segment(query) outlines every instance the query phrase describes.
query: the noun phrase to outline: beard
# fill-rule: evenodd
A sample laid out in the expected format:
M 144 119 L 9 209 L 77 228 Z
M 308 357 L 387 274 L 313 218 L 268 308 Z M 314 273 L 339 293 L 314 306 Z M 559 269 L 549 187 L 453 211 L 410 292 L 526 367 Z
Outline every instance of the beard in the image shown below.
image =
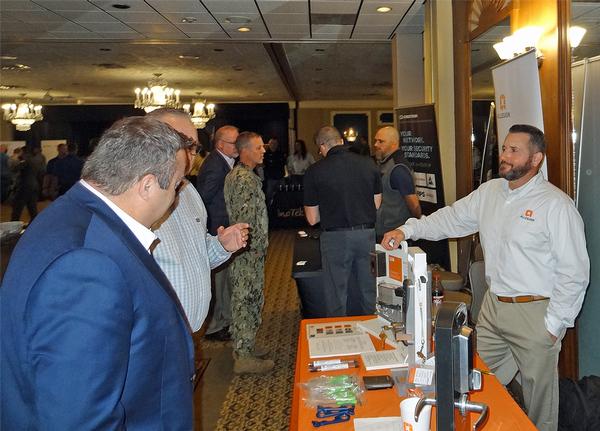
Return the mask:
M 521 178 L 527 174 L 532 168 L 532 161 L 533 155 L 531 155 L 527 161 L 523 164 L 517 166 L 509 164 L 505 162 L 501 162 L 499 176 L 509 181 L 517 180 Z M 508 166 L 511 168 L 506 171 L 502 171 L 502 166 Z

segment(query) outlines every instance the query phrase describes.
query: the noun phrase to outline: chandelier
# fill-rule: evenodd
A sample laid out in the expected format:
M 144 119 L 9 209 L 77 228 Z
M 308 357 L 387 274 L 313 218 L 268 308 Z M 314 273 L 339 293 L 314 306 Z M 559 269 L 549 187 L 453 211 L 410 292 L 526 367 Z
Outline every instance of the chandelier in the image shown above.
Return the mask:
M 357 133 L 356 132 L 353 128 L 349 128 L 349 129 L 344 131 L 343 133 L 344 137 L 348 142 L 352 142 L 356 141 L 357 137 Z
M 16 130 L 21 131 L 26 131 L 30 130 L 32 124 L 43 119 L 42 110 L 42 105 L 33 105 L 30 100 L 22 99 L 18 99 L 12 104 L 5 104 L 1 106 L 4 111 L 4 119 L 10 122 L 16 126 Z M 22 94 L 23 97 L 26 94 Z
M 190 104 L 183 104 L 183 110 L 189 114 L 192 122 L 197 129 L 201 129 L 205 127 L 208 121 L 209 121 L 215 117 L 215 111 L 214 113 L 215 105 L 212 103 L 206 104 L 206 101 L 194 101 L 193 110 L 192 112 Z
M 134 106 L 137 108 L 144 109 L 147 113 L 159 108 L 170 108 L 179 109 L 181 106 L 179 98 L 180 90 L 171 88 L 167 86 L 167 81 L 161 77 L 162 73 L 154 73 L 155 78 L 148 81 L 148 87 L 144 87 L 143 89 L 137 88 L 135 90 L 136 98 Z

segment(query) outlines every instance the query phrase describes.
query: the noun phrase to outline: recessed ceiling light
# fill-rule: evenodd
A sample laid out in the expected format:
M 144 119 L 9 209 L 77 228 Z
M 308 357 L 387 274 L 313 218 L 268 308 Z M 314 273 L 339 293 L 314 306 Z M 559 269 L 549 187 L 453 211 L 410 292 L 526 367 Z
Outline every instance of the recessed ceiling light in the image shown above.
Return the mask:
M 16 60 L 17 58 L 16 56 L 12 56 L 2 55 L 4 56 L 0 56 L 0 60 Z
M 193 23 L 197 22 L 197 18 L 195 17 L 189 16 L 181 19 L 181 22 L 184 23 Z
M 214 48 L 213 51 L 216 52 L 222 52 L 225 50 L 222 48 Z
M 5 85 L 0 85 L 0 90 L 8 90 L 12 88 L 13 88 L 13 86 Z
M 111 49 L 109 48 L 99 48 L 100 51 L 107 52 L 111 51 Z
M 201 58 L 199 56 L 187 55 L 179 55 L 178 58 L 183 59 L 192 59 L 197 60 Z
M 125 4 L 113 4 L 111 5 L 113 8 L 120 9 L 128 9 L 132 6 Z
M 318 52 L 323 52 L 326 50 L 322 48 L 316 48 L 315 51 Z
M 387 13 L 391 11 L 392 9 L 391 7 L 385 6 L 381 6 L 381 7 L 376 8 L 377 12 L 383 13 Z
M 236 30 L 239 32 L 249 32 L 252 30 L 248 27 L 240 27 Z
M 243 69 L 243 67 L 238 65 L 234 65 L 233 67 L 232 65 L 233 70 L 238 71 L 242 71 Z
M 237 24 L 246 24 L 251 22 L 251 18 L 244 16 L 230 16 L 225 18 L 226 23 Z

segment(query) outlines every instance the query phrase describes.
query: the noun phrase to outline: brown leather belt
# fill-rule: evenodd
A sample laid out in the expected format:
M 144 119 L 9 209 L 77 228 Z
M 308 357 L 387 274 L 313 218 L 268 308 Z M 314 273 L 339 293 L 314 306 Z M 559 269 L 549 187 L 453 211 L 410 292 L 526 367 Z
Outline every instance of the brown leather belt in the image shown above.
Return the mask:
M 495 295 L 500 302 L 509 303 L 527 303 L 537 301 L 546 300 L 550 299 L 548 297 L 531 295 L 525 295 L 513 297 Z

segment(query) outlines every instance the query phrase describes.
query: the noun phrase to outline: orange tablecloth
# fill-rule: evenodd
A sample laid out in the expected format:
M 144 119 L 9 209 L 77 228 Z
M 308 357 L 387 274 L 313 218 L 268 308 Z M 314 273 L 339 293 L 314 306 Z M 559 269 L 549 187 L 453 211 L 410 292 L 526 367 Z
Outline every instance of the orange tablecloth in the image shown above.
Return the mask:
M 322 374 L 333 375 L 347 373 L 354 370 L 361 375 L 378 375 L 389 373 L 389 370 L 366 371 L 361 362 L 360 367 L 348 370 L 332 371 L 325 373 L 312 373 L 308 371 L 309 356 L 306 329 L 306 325 L 310 323 L 318 323 L 353 320 L 366 320 L 374 316 L 361 316 L 359 317 L 312 319 L 302 321 L 298 344 L 290 430 L 298 430 L 303 431 L 317 429 L 313 427 L 311 421 L 316 419 L 315 415 L 316 409 L 306 406 L 301 397 L 302 395 L 298 384 L 309 380 Z M 535 427 L 496 378 L 490 375 L 483 375 L 483 390 L 470 395 L 470 400 L 486 403 L 489 407 L 489 417 L 482 429 L 486 431 L 536 431 Z M 367 391 L 363 405 L 356 406 L 355 417 L 365 418 L 369 417 L 400 416 L 399 406 L 401 399 L 396 392 L 396 388 L 383 390 Z M 330 431 L 354 430 L 352 418 L 349 422 L 331 425 L 327 425 L 323 430 Z M 477 357 L 475 365 L 479 368 L 486 368 L 482 360 Z M 431 428 L 435 431 L 435 406 L 431 422 Z M 471 418 L 473 423 L 477 416 L 473 414 Z M 379 349 L 379 343 L 375 343 L 375 347 Z M 346 356 L 350 359 L 360 357 Z

